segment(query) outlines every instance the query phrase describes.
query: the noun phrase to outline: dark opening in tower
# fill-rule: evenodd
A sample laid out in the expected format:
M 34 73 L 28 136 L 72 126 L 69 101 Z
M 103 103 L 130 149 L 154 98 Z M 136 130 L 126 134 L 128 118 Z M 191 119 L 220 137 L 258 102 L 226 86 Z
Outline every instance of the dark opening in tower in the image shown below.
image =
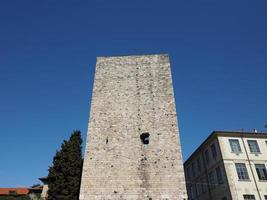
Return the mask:
M 147 132 L 145 132 L 141 134 L 140 137 L 141 140 L 143 144 L 149 144 L 149 138 L 150 134 Z

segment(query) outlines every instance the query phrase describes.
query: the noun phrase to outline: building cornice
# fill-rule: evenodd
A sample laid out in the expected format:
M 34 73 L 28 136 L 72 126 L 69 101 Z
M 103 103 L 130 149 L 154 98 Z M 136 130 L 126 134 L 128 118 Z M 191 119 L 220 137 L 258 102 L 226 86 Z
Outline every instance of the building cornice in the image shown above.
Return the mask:
M 213 131 L 200 145 L 188 158 L 184 163 L 184 165 L 185 165 L 196 156 L 196 154 L 205 148 L 207 144 L 213 140 L 214 139 L 218 137 L 233 137 L 258 138 L 266 138 L 267 140 L 267 132 L 257 132 L 239 131 L 223 131 L 217 130 L 219 131 Z

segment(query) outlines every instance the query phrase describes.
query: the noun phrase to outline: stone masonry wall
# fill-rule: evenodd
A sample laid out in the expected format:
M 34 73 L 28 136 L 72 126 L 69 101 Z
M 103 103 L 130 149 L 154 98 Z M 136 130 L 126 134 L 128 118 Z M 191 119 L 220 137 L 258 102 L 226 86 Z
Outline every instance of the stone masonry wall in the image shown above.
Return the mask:
M 185 183 L 181 150 L 171 75 L 168 55 L 162 55 L 134 56 L 110 57 L 98 57 L 97 61 L 90 115 L 83 172 L 80 193 L 80 200 L 181 200 L 186 199 L 186 194 Z M 140 134 L 148 132 L 150 134 L 149 139 L 149 144 L 143 144 L 140 138 Z

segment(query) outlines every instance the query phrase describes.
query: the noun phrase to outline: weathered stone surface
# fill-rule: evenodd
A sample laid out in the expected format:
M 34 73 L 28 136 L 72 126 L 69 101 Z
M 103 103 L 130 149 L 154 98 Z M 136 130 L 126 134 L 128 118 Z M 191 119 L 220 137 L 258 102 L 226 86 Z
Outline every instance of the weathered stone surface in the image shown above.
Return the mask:
M 81 186 L 80 195 L 80 200 L 118 200 L 122 199 L 133 200 L 183 200 L 186 196 L 185 182 L 175 105 L 169 60 L 168 55 L 163 55 L 133 56 L 111 57 L 98 57 L 97 61 L 91 108 Z M 149 144 L 144 144 L 140 138 L 141 133 L 149 133 Z

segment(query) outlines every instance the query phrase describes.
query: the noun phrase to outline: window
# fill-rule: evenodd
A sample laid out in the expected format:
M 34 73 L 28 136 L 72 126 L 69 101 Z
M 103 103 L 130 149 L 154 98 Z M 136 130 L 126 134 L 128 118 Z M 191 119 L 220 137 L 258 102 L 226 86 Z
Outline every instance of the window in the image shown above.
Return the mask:
M 202 192 L 202 193 L 206 193 L 207 189 L 207 186 L 206 179 L 202 178 L 201 180 L 201 184 L 202 188 L 201 186 Z
M 199 196 L 200 196 L 201 192 L 201 187 L 199 186 L 201 186 L 198 182 L 196 185 L 196 195 Z
M 212 189 L 213 188 L 215 187 L 215 179 L 213 171 L 211 171 L 208 175 L 209 179 L 209 183 Z
M 195 171 L 195 165 L 193 161 L 191 166 L 192 168 L 192 172 L 194 178 L 196 174 Z
M 244 199 L 245 200 L 255 200 L 255 196 L 253 195 L 243 195 Z
M 201 170 L 202 167 L 201 166 L 201 157 L 198 157 L 197 160 L 197 167 L 199 172 L 201 172 L 202 168 Z
M 239 180 L 249 180 L 249 178 L 246 166 L 244 163 L 237 163 L 235 164 L 237 173 Z
M 192 177 L 190 167 L 191 166 L 187 167 L 187 174 L 188 178 L 191 178 Z
M 266 168 L 264 164 L 255 164 L 255 169 L 256 167 L 257 174 L 259 178 L 259 180 L 267 180 L 267 175 Z
M 223 184 L 223 179 L 222 172 L 220 167 L 218 167 L 217 166 L 216 171 L 217 180 L 219 184 Z
M 210 161 L 209 156 L 209 151 L 208 148 L 205 152 L 205 158 L 207 163 L 209 163 L 209 159 Z
M 247 141 L 250 149 L 251 154 L 252 153 L 260 153 L 260 150 L 258 144 L 256 140 L 249 140 Z
M 215 144 L 212 144 L 211 146 L 211 150 L 213 159 L 216 159 L 217 155 L 216 147 Z
M 194 198 L 191 196 L 193 195 L 192 192 L 192 186 L 190 186 L 189 189 L 189 199 L 190 199 Z
M 196 192 L 195 185 L 192 185 L 190 189 L 190 191 L 192 199 L 194 199 L 196 196 Z
M 264 195 L 264 199 L 267 200 L 267 195 Z
M 239 140 L 237 139 L 229 139 L 229 141 L 231 149 L 232 152 L 237 153 L 241 152 L 241 148 L 239 142 Z

